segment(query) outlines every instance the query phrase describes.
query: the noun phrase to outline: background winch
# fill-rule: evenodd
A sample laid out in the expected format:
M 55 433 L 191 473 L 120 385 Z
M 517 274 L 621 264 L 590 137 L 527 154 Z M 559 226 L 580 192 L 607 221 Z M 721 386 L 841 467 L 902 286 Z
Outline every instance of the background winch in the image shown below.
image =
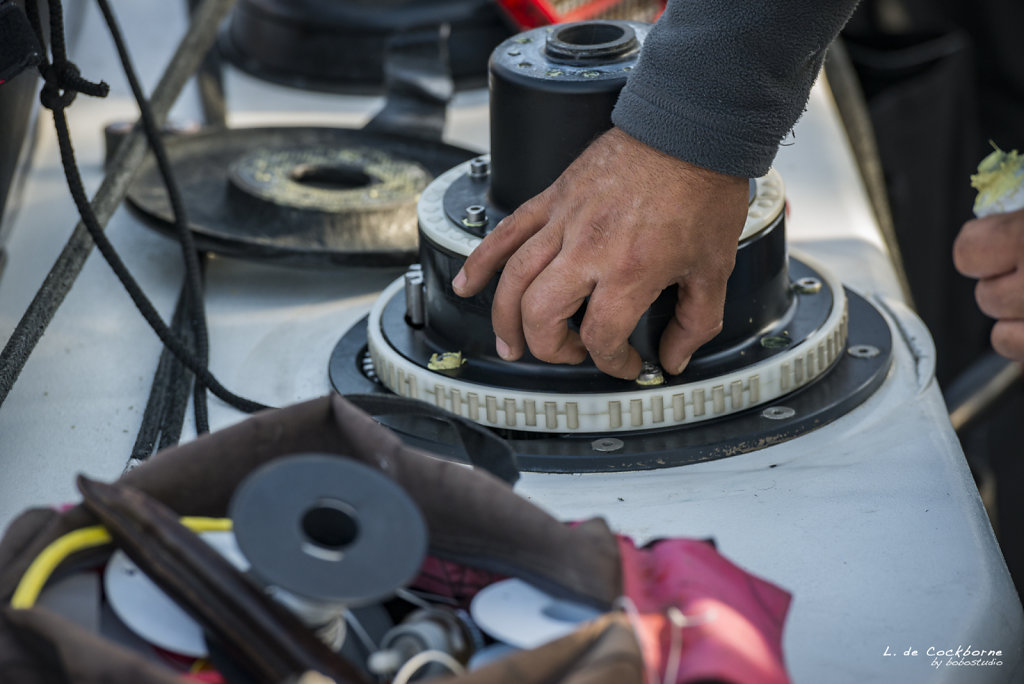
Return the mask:
M 523 470 L 578 471 L 655 468 L 743 453 L 797 436 L 842 415 L 869 395 L 883 380 L 890 361 L 891 339 L 887 323 L 874 307 L 809 259 L 789 258 L 785 240 L 785 194 L 781 176 L 774 171 L 750 182 L 750 205 L 727 294 L 723 332 L 701 349 L 681 376 L 666 375 L 655 363 L 658 339 L 674 308 L 675 289 L 666 290 L 644 315 L 629 341 L 649 362 L 635 382 L 606 377 L 588 361 L 578 366 L 550 365 L 529 357 L 512 364 L 495 355 L 489 315 L 496 282 L 472 299 L 455 297 L 449 284 L 466 257 L 499 220 L 550 184 L 595 136 L 611 127 L 611 108 L 638 56 L 649 26 L 633 22 L 598 21 L 535 29 L 499 44 L 491 58 L 491 154 L 465 162 L 434 179 L 419 200 L 419 264 L 385 290 L 367 318 L 343 337 L 331 357 L 331 382 L 340 392 L 389 391 L 429 402 L 497 430 L 514 444 Z M 388 424 L 435 450 L 452 442 L 442 425 L 391 417 Z

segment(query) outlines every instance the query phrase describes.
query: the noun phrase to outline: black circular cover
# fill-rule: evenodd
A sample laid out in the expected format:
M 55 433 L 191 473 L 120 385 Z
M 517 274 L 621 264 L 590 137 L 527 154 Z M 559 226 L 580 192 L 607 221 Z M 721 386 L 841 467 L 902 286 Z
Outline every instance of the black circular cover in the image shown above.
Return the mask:
M 356 605 L 368 603 L 388 596 L 416 576 L 427 550 L 427 530 L 419 509 L 400 486 L 374 469 L 352 460 L 325 454 L 303 454 L 270 462 L 249 475 L 234 493 L 229 511 L 238 545 L 261 580 L 304 598 Z
M 235 65 L 258 78 L 304 89 L 347 92 L 374 92 L 380 90 L 385 80 L 385 57 L 389 39 L 405 31 L 447 25 L 449 33 L 446 46 L 453 80 L 458 87 L 480 87 L 486 83 L 487 60 L 491 50 L 511 33 L 495 2 L 485 0 L 238 0 L 220 40 L 221 51 Z

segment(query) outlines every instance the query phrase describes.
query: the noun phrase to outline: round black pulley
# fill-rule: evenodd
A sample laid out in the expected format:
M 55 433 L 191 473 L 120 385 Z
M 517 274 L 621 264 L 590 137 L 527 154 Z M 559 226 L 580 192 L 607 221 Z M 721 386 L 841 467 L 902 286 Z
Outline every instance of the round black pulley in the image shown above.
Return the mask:
M 447 26 L 446 50 L 454 84 L 462 89 L 485 85 L 487 60 L 492 48 L 509 35 L 509 29 L 495 3 L 488 0 L 394 0 L 382 3 L 362 0 L 238 0 L 220 40 L 220 49 L 230 62 L 258 78 L 298 88 L 336 92 L 374 93 L 380 91 L 385 82 L 385 66 L 389 41 L 404 31 Z
M 435 141 L 384 133 L 337 128 L 282 127 L 217 130 L 167 139 L 166 143 L 198 249 L 226 255 L 303 266 L 363 265 L 387 266 L 411 263 L 417 254 L 416 203 L 419 194 L 435 175 L 473 156 L 472 152 Z M 154 159 L 146 159 L 129 191 L 128 200 L 152 226 L 173 235 L 173 213 Z

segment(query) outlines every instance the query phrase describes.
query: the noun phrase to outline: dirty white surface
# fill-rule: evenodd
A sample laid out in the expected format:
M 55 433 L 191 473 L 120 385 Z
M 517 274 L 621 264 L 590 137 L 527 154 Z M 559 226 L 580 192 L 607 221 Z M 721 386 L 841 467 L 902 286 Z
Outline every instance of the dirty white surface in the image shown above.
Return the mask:
M 792 145 L 783 148 L 776 163 L 787 183 L 792 246 L 822 261 L 856 291 L 884 304 L 894 325 L 895 365 L 883 388 L 858 409 L 811 435 L 754 453 L 676 469 L 627 474 L 574 476 L 524 475 L 518 491 L 566 519 L 603 514 L 616 529 L 642 539 L 670 535 L 714 537 L 724 555 L 795 594 L 784 638 L 787 662 L 795 682 L 1021 682 L 1022 613 L 932 376 L 933 351 L 927 333 L 902 305 L 897 281 L 845 142 L 827 87 L 818 84 Z M 161 347 L 101 258 L 94 254 L 32 356 L 0 413 L 0 525 L 28 506 L 75 500 L 74 473 L 113 480 L 124 467 L 138 428 Z M 282 405 L 328 393 L 327 356 L 342 333 L 368 310 L 378 291 L 399 274 L 395 270 L 296 270 L 215 257 L 209 264 L 207 298 L 211 338 L 211 369 L 229 389 L 267 404 Z M 77 221 L 59 166 L 52 124 L 44 117 L 33 169 L 8 246 L 10 260 L 0 282 L 0 340 L 10 334 Z M 89 188 L 101 180 L 102 125 L 111 120 L 135 118 L 133 106 L 99 13 L 89 4 L 84 30 L 72 56 L 87 78 L 105 78 L 113 89 L 106 101 L 79 97 L 68 113 L 79 159 Z M 231 124 L 283 123 L 358 126 L 381 105 L 381 100 L 305 93 L 271 86 L 229 69 L 227 83 Z M 123 208 L 110 223 L 107 233 L 164 317 L 169 317 L 182 279 L 178 245 L 144 227 Z M 152 88 L 184 26 L 182 3 L 114 1 L 145 84 Z M 449 116 L 448 141 L 481 150 L 487 145 L 486 92 L 459 94 Z M 950 665 L 927 652 L 961 647 L 1003 651 L 1002 666 Z M 210 416 L 213 430 L 239 421 L 245 416 L 211 397 Z M 171 117 L 177 120 L 198 118 L 194 91 L 187 90 Z M 188 418 L 185 439 L 195 435 Z

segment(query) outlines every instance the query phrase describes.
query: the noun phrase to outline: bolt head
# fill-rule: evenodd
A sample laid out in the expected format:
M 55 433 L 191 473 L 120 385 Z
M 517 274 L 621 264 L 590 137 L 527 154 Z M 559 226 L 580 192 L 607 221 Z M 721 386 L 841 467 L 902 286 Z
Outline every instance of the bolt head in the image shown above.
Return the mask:
M 624 447 L 624 443 L 622 440 L 615 438 L 607 437 L 594 440 L 591 444 L 593 450 L 604 453 L 608 453 L 618 451 Z
M 486 178 L 490 173 L 490 163 L 489 158 L 485 156 L 481 156 L 470 161 L 469 168 L 469 174 L 471 178 L 478 179 Z
M 876 357 L 881 353 L 879 349 L 872 345 L 853 345 L 848 348 L 847 353 L 851 356 L 855 358 L 867 359 Z
M 793 408 L 785 406 L 772 406 L 764 409 L 761 413 L 762 417 L 772 420 L 784 420 L 792 417 L 796 415 L 796 411 Z
M 477 226 L 484 225 L 487 221 L 486 207 L 482 205 L 468 205 L 465 210 L 465 224 L 471 226 Z
M 820 292 L 823 286 L 819 279 L 811 277 L 805 277 L 796 281 L 793 285 L 793 290 L 799 294 L 816 294 Z
M 635 381 L 638 385 L 645 386 L 655 386 L 663 384 L 665 380 L 662 369 L 656 364 L 645 361 L 642 366 L 641 372 L 637 377 Z

